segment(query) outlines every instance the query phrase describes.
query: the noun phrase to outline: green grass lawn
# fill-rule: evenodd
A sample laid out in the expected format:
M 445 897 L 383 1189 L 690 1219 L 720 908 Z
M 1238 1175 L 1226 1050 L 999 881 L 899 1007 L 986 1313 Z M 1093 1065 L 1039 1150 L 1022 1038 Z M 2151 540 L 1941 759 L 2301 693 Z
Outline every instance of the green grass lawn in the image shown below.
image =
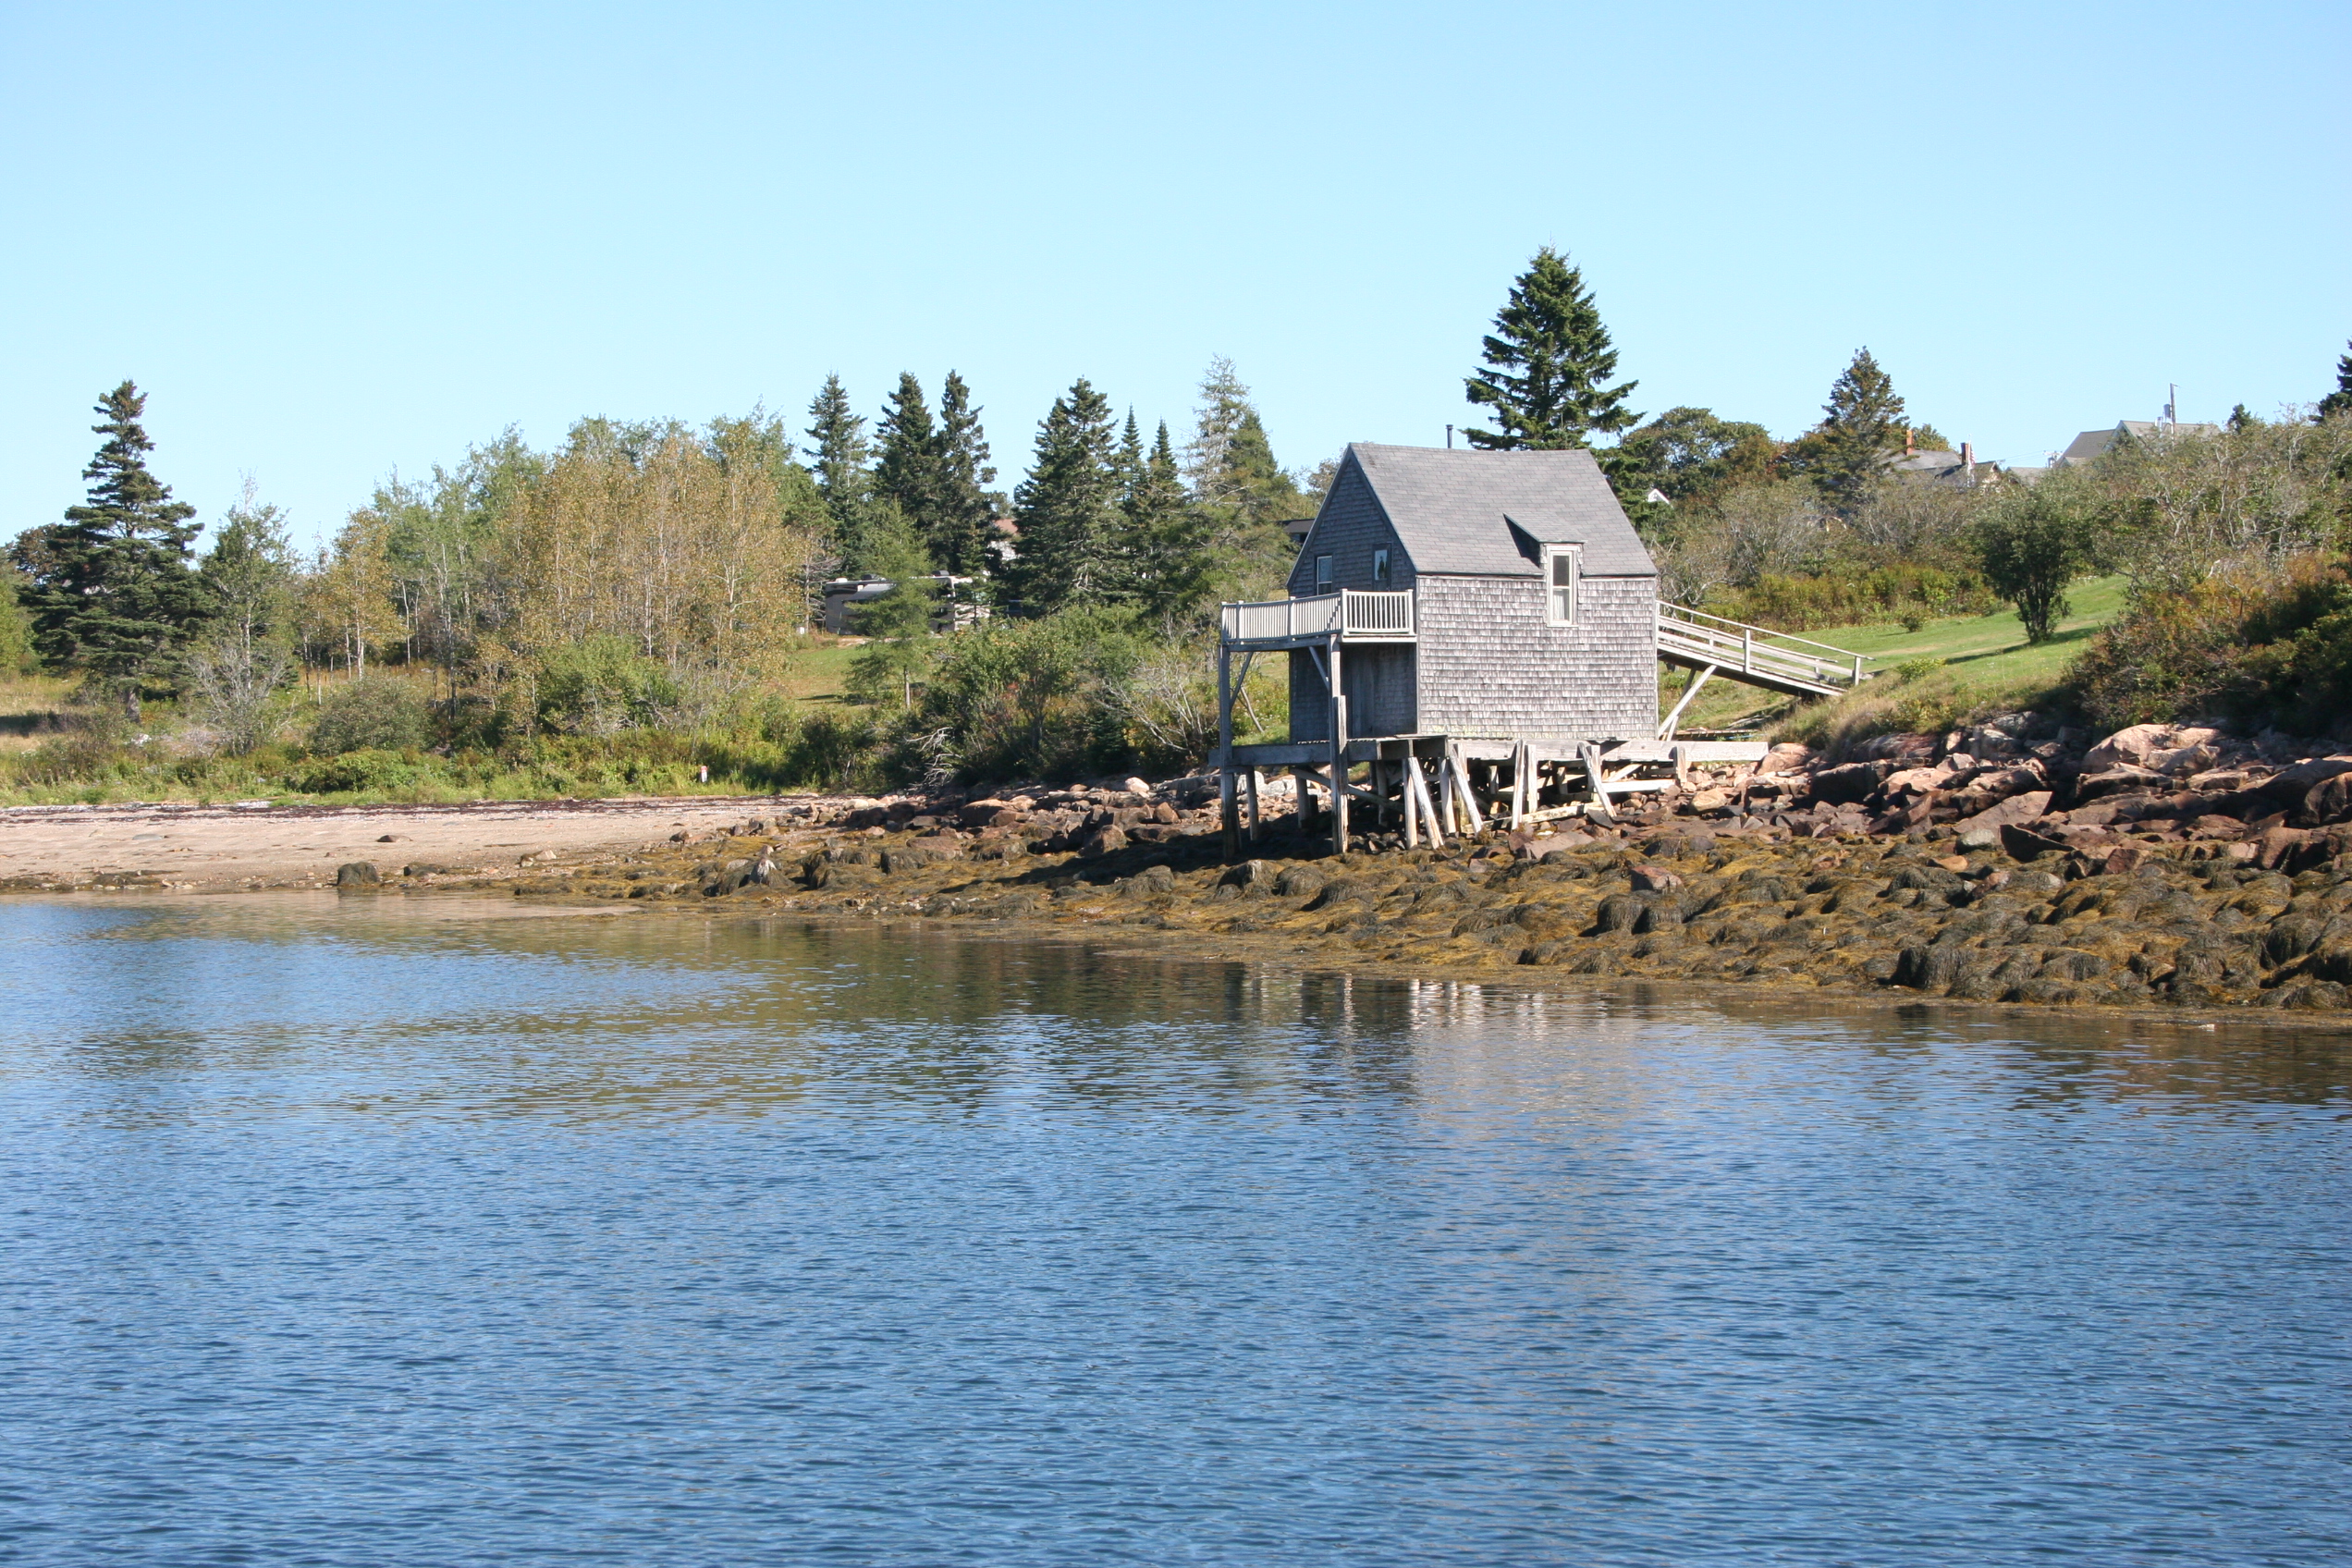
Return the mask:
M 779 683 L 787 696 L 796 703 L 839 703 L 847 699 L 851 666 L 860 649 L 852 645 L 813 645 L 795 650 L 789 657 Z
M 2027 644 L 2015 609 L 2005 606 L 1988 615 L 1931 620 L 1914 632 L 1892 622 L 1820 629 L 1802 633 L 1807 640 L 1869 656 L 1880 675 L 1853 698 L 1830 706 L 1846 706 L 1866 696 L 1882 699 L 1895 680 L 1895 667 L 1916 661 L 1939 660 L 1942 666 L 1924 680 L 1938 693 L 1962 704 L 2035 692 L 2055 684 L 2095 631 L 2121 615 L 2125 596 L 2125 579 L 2115 576 L 2083 580 L 2069 591 L 2070 614 L 2061 621 L 2052 640 L 2037 647 Z M 1684 716 L 1681 729 L 1738 729 L 1767 723 L 1790 708 L 1786 698 L 1718 675 Z M 1661 714 L 1681 697 L 1686 674 L 1669 671 L 1661 681 Z

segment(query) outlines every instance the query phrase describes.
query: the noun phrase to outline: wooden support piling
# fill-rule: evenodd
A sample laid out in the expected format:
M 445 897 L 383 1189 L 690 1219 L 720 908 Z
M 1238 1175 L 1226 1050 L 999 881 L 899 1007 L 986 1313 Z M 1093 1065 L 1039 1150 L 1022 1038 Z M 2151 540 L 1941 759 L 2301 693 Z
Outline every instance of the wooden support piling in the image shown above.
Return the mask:
M 1426 776 L 1416 756 L 1408 753 L 1405 762 L 1408 787 L 1413 792 L 1420 814 L 1428 830 L 1428 836 L 1433 846 L 1442 847 L 1446 840 L 1444 826 L 1435 806 Z
M 1471 789 L 1466 765 L 1460 753 L 1449 746 L 1447 761 L 1457 785 L 1457 798 L 1466 831 L 1474 835 L 1485 833 L 1486 823 L 1477 806 L 1475 793 Z
M 1220 643 L 1218 660 L 1219 814 L 1223 858 L 1233 859 L 1239 854 L 1240 836 L 1234 785 L 1233 742 L 1231 713 L 1233 699 L 1230 651 Z

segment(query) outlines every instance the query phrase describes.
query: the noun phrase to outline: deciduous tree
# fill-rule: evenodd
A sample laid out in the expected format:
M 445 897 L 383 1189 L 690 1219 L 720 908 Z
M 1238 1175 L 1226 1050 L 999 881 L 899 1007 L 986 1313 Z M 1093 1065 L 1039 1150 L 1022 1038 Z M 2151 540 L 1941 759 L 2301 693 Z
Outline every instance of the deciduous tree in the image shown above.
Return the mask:
M 2093 566 L 2101 555 L 2099 509 L 2087 485 L 2053 474 L 2034 486 L 2015 486 L 1986 508 L 1974 528 L 1979 568 L 1996 594 L 2015 604 L 2030 643 L 2047 643 L 2069 609 L 2064 591 Z
M 281 509 L 257 501 L 255 485 L 249 480 L 239 503 L 228 509 L 201 563 L 199 576 L 210 594 L 214 614 L 188 655 L 189 679 L 202 716 L 231 753 L 248 752 L 269 736 L 273 701 L 293 674 L 295 664 L 296 560 Z

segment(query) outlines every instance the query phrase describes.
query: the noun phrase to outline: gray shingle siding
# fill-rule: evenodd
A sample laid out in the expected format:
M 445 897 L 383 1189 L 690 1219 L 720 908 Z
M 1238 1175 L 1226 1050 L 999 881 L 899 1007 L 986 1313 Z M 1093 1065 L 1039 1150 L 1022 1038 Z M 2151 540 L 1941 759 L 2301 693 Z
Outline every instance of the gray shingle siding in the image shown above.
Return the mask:
M 1414 646 L 1355 643 L 1345 646 L 1341 657 L 1342 688 L 1349 700 L 1349 730 L 1354 736 L 1416 733 L 1416 650 Z M 1329 708 L 1327 689 L 1314 658 L 1304 649 L 1290 655 L 1291 739 L 1325 741 L 1329 738 Z
M 1541 585 L 1525 579 L 1424 574 L 1418 581 L 1418 725 L 1421 732 L 1567 741 L 1647 737 L 1658 724 L 1654 578 L 1586 576 L 1580 584 L 1577 626 L 1547 626 Z
M 1334 556 L 1335 587 L 1366 590 L 1377 588 L 1403 589 L 1412 586 L 1414 567 L 1359 466 L 1352 459 L 1346 459 L 1294 564 L 1289 581 L 1289 594 L 1297 598 L 1315 594 L 1314 557 L 1324 553 Z M 1390 551 L 1390 581 L 1384 584 L 1374 582 L 1373 553 L 1381 547 Z

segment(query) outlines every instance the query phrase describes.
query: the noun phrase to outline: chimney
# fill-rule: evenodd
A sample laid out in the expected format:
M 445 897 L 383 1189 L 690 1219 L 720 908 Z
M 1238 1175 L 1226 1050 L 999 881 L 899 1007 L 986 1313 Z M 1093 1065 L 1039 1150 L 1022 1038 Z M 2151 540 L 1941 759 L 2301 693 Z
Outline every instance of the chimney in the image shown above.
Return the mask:
M 1972 443 L 1964 441 L 1961 451 L 1964 474 L 1967 483 L 1973 485 L 1975 478 L 1975 461 Z
M 1905 455 L 1907 458 L 1915 455 L 1914 435 L 1913 428 L 1906 425 L 1905 429 Z

